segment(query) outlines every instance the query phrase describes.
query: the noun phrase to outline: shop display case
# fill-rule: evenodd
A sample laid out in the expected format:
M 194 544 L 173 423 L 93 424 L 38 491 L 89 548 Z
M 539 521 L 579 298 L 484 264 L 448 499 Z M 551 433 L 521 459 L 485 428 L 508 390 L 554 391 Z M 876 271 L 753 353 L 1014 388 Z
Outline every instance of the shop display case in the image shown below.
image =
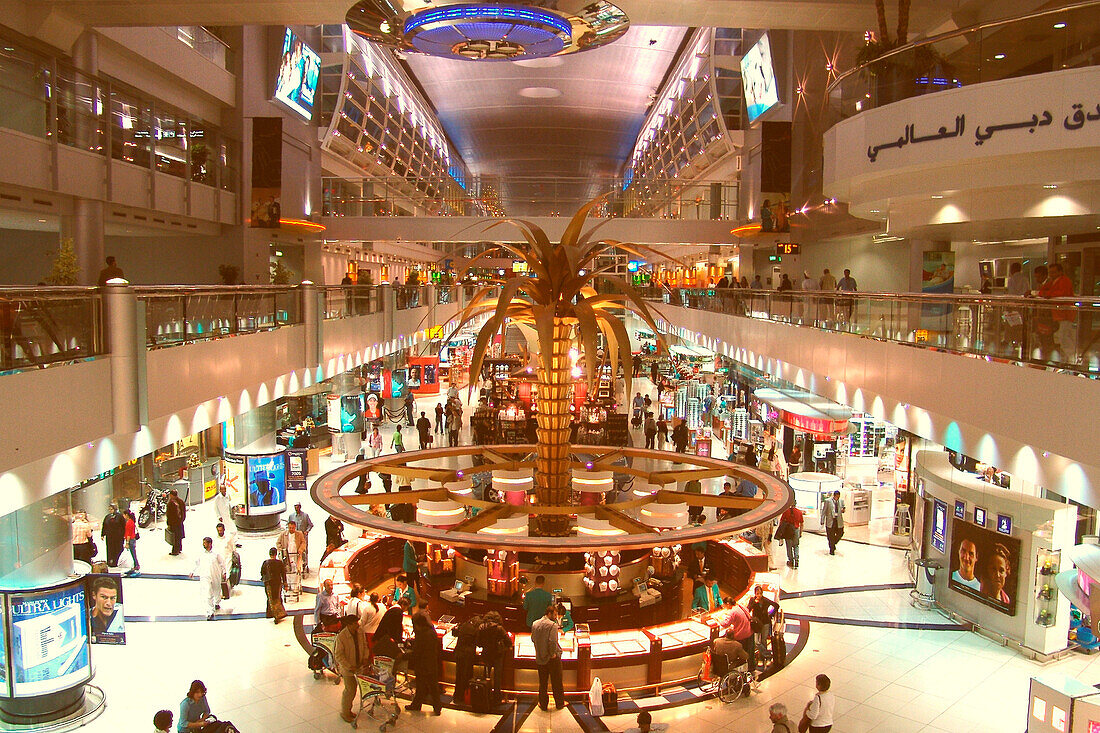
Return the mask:
M 590 635 L 589 642 L 592 659 L 607 659 L 625 656 L 649 654 L 651 649 L 650 639 L 643 630 L 624 630 L 622 631 L 595 633 Z
M 792 473 L 788 478 L 788 482 L 795 491 L 796 506 L 804 512 L 804 531 L 818 531 L 822 529 L 821 508 L 824 498 L 833 492 L 842 489 L 842 482 L 840 478 L 830 474 L 810 472 Z
M 711 626 L 697 619 L 688 619 L 681 621 L 649 628 L 647 631 L 654 637 L 660 640 L 662 649 L 666 651 L 702 644 L 709 644 L 713 636 Z
M 504 550 L 491 551 L 486 555 L 487 581 L 488 595 L 506 598 L 514 597 L 519 589 L 519 572 L 518 553 Z
M 1060 571 L 1061 551 L 1042 548 L 1036 553 L 1035 587 L 1037 609 L 1035 623 L 1044 627 L 1050 627 L 1055 626 L 1060 594 L 1055 583 L 1055 577 Z
M 620 593 L 620 553 L 613 551 L 608 552 L 599 552 L 585 553 L 585 573 L 584 584 L 588 594 L 594 597 L 612 597 Z
M 653 567 L 653 576 L 659 579 L 671 579 L 680 565 L 680 558 L 679 554 L 681 549 L 680 545 L 656 547 L 651 550 L 650 559 L 650 566 Z
M 449 575 L 455 572 L 454 562 L 455 554 L 455 550 L 448 545 L 427 544 L 427 548 L 426 553 L 428 574 L 433 576 L 438 575 Z

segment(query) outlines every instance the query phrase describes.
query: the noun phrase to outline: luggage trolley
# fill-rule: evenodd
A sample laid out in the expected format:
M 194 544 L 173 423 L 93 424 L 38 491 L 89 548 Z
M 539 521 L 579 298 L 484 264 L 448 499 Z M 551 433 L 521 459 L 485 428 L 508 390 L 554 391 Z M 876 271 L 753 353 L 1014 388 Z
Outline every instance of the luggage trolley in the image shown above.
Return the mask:
M 334 674 L 333 684 L 340 684 L 341 680 L 335 661 L 335 633 L 314 630 L 311 636 L 312 651 L 309 658 L 308 665 L 313 672 L 315 679 L 322 679 L 326 670 Z
M 364 712 L 373 719 L 381 722 L 378 730 L 384 733 L 388 726 L 396 727 L 396 722 L 400 714 L 401 708 L 396 693 L 396 679 L 393 671 L 395 659 L 380 656 L 374 658 L 368 673 L 356 675 L 360 696 L 360 707 L 355 717 L 351 722 L 352 728 L 358 728 L 358 719 Z
M 281 553 L 286 569 L 286 583 L 283 590 L 284 602 L 289 601 L 296 601 L 300 600 L 302 589 L 302 576 L 298 561 L 298 555 L 284 550 Z

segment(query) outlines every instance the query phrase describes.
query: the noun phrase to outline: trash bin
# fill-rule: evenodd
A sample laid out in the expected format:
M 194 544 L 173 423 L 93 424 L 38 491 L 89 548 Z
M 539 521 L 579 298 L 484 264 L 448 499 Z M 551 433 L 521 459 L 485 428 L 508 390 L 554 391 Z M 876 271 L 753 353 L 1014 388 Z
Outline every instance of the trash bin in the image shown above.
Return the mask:
M 918 600 L 930 605 L 935 603 L 935 579 L 937 571 L 943 567 L 939 560 L 929 559 L 916 560 L 916 582 L 915 587 Z

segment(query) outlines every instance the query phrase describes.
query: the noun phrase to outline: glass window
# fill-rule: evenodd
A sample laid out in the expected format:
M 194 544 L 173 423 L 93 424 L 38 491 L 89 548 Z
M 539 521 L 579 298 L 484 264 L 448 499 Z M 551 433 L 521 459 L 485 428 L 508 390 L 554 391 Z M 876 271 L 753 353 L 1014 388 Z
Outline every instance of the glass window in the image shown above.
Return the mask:
M 103 119 L 104 103 L 101 89 L 97 80 L 67 67 L 62 67 L 58 70 L 57 97 L 57 124 L 58 140 L 60 144 L 92 151 L 102 151 L 104 147 Z
M 188 130 L 191 165 L 191 178 L 193 182 L 211 186 L 215 185 L 215 162 L 212 145 L 213 141 L 207 137 L 207 130 L 204 123 L 192 121 Z
M 177 119 L 173 113 L 157 113 L 154 117 L 154 128 L 153 132 L 157 170 L 178 177 L 185 177 L 187 170 L 186 145 L 186 122 Z
M 240 145 L 238 141 L 228 139 L 220 136 L 219 141 L 220 161 L 221 167 L 219 178 L 221 188 L 225 190 L 235 192 L 239 190 L 240 170 Z
M 68 491 L 64 491 L 23 507 L 0 518 L 0 581 L 10 587 L 24 586 L 36 580 L 25 568 L 34 573 L 34 561 L 51 551 L 56 550 L 71 540 L 71 526 Z M 105 480 L 99 484 L 110 484 Z
M 152 119 L 151 108 L 143 101 L 124 92 L 111 90 L 111 114 L 112 158 L 131 163 L 145 168 L 149 168 L 152 139 Z
M 48 136 L 51 128 L 48 123 L 49 109 L 48 99 L 52 85 L 50 69 L 44 60 L 6 43 L 0 53 L 0 94 L 5 102 L 0 106 L 0 127 L 43 138 Z

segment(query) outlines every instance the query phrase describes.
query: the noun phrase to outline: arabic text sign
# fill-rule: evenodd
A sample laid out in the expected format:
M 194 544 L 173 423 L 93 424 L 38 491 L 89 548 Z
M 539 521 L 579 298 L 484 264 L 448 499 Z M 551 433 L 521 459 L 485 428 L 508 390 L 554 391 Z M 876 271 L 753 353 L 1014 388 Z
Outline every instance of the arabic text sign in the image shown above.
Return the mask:
M 838 124 L 826 134 L 826 190 L 833 181 L 849 180 L 867 174 L 882 174 L 898 167 L 929 167 L 956 161 L 1100 146 L 1100 67 L 1088 67 L 978 84 L 904 100 L 859 114 Z

